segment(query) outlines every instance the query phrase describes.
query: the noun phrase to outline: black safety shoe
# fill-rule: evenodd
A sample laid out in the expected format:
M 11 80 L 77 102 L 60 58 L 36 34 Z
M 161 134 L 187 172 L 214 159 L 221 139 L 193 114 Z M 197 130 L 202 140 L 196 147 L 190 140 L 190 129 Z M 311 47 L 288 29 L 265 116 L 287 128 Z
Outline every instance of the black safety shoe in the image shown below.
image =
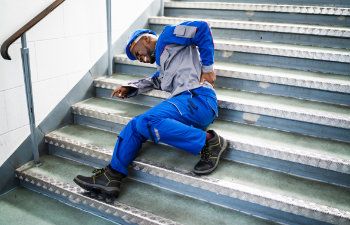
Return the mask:
M 210 133 L 214 136 L 213 137 L 207 141 L 200 154 L 201 154 L 201 158 L 199 162 L 195 165 L 194 169 L 194 173 L 198 174 L 199 175 L 203 175 L 211 173 L 217 166 L 222 153 L 223 153 L 227 146 L 227 141 L 222 137 L 218 135 L 215 131 L 212 130 L 206 131 Z
M 120 191 L 121 181 L 126 176 L 123 174 L 114 170 L 113 171 L 109 164 L 106 168 L 98 169 L 94 169 L 93 173 L 95 174 L 91 177 L 87 177 L 79 175 L 74 178 L 74 182 L 78 185 L 84 189 L 88 191 L 101 192 L 102 194 L 106 194 L 110 196 L 117 197 L 118 197 Z

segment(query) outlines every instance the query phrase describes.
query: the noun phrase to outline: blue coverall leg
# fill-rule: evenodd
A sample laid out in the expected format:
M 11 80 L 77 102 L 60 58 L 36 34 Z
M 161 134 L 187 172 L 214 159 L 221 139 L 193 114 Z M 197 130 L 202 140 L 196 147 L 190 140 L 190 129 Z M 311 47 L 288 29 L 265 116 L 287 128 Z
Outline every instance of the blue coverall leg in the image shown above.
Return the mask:
M 181 149 L 195 155 L 199 154 L 205 144 L 206 138 L 206 132 L 202 130 L 211 124 L 214 120 L 216 114 L 213 108 L 216 108 L 216 99 L 206 96 L 193 94 L 189 90 L 179 95 L 165 101 L 155 106 L 143 114 L 135 117 L 129 122 L 120 134 L 116 143 L 112 159 L 110 164 L 112 168 L 126 175 L 128 174 L 127 169 L 128 165 L 132 162 L 142 147 L 142 143 L 149 139 L 157 143 L 160 141 L 167 144 Z

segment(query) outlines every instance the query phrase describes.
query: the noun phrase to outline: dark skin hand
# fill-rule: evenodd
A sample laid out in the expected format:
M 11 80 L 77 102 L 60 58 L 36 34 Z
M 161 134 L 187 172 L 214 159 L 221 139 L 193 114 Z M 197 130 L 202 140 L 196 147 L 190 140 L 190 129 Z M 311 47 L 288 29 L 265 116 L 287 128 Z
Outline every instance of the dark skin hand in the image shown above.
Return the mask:
M 113 98 L 115 94 L 116 97 L 123 98 L 123 99 L 126 98 L 128 93 L 134 89 L 136 88 L 122 86 L 120 87 L 119 87 L 113 91 L 110 97 Z
M 126 98 L 128 93 L 134 89 L 136 88 L 121 86 L 119 87 L 113 91 L 110 97 L 112 98 L 115 96 L 119 98 Z M 204 81 L 208 81 L 213 87 L 215 87 L 216 73 L 213 71 L 209 73 L 202 73 L 201 76 L 200 85 L 203 85 L 204 83 Z
M 216 78 L 216 74 L 213 70 L 212 72 L 206 73 L 202 72 L 200 81 L 200 85 L 203 85 L 205 80 L 209 82 L 213 87 L 214 89 L 215 85 Z
M 136 43 L 134 47 L 131 52 L 135 57 L 138 61 L 145 63 L 154 63 L 152 62 L 151 61 L 151 55 L 150 53 L 155 50 L 156 42 L 157 44 L 157 39 L 151 38 L 148 36 L 144 36 L 146 37 L 142 37 L 140 41 Z M 214 89 L 215 85 L 216 78 L 216 74 L 214 71 L 207 73 L 202 72 L 201 75 L 200 81 L 200 85 L 203 85 L 205 81 L 209 82 L 213 87 Z M 126 98 L 128 93 L 134 89 L 135 88 L 121 86 L 113 91 L 110 97 L 113 99 L 114 95 L 120 98 Z

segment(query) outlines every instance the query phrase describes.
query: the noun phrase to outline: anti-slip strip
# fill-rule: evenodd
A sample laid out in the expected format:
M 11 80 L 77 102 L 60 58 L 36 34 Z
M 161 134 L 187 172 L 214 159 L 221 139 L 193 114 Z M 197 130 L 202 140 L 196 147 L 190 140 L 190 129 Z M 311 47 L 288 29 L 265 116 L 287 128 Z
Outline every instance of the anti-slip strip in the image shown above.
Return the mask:
M 340 223 L 338 224 L 349 222 L 350 218 L 350 212 L 327 206 L 286 196 L 259 190 L 255 188 L 214 178 L 203 176 L 199 177 L 189 171 L 164 165 L 141 159 L 138 159 L 132 163 L 133 169 L 137 170 L 184 184 L 199 188 L 205 190 L 235 198 L 264 206 L 307 217 L 331 223 Z M 51 143 L 57 146 L 73 149 L 87 155 L 96 155 L 101 154 L 101 158 L 107 158 L 110 153 L 106 150 L 102 148 L 91 147 L 89 148 L 79 147 L 79 142 L 72 143 L 73 141 L 68 138 L 62 138 L 62 142 L 51 137 L 46 137 L 46 142 Z
M 349 115 L 345 115 L 327 112 L 316 110 L 310 110 L 306 108 L 300 107 L 289 106 L 280 104 L 276 104 L 275 102 L 268 102 L 259 101 L 252 99 L 240 98 L 236 96 L 226 96 L 224 92 L 230 91 L 229 89 L 217 88 L 218 107 L 228 109 L 257 114 L 259 114 L 305 122 L 319 124 L 336 127 L 350 129 L 350 119 Z M 119 79 L 107 78 L 99 78 L 94 81 L 95 87 L 99 87 L 109 89 L 114 89 L 124 84 L 125 83 L 118 80 Z M 153 90 L 142 94 L 146 95 L 161 98 L 167 98 L 171 96 L 168 92 L 156 90 Z
M 206 22 L 213 28 L 235 29 L 248 30 L 253 30 L 273 32 L 304 34 L 314 35 L 321 36 L 346 37 L 350 37 L 350 28 L 344 27 L 319 26 L 317 25 L 292 24 L 284 23 L 261 22 L 243 21 L 217 20 L 219 19 L 206 19 Z M 165 17 L 149 17 L 148 23 L 153 24 L 162 24 L 160 25 L 178 24 L 187 21 L 192 21 L 197 19 L 193 18 L 187 18 Z
M 82 188 L 73 186 L 46 176 L 37 173 L 31 172 L 28 168 L 30 163 L 21 167 L 16 170 L 16 177 L 20 179 L 21 181 L 29 183 L 38 187 L 44 189 L 61 196 L 67 199 L 74 204 L 82 204 L 95 209 L 104 213 L 121 218 L 128 223 L 160 225 L 163 224 L 175 225 L 179 225 L 179 223 L 163 218 L 142 210 L 115 201 L 111 204 L 100 201 L 84 196 L 83 193 L 85 192 Z
M 342 80 L 332 80 L 331 76 L 325 79 L 318 77 L 313 76 L 316 72 L 306 72 L 306 75 L 300 75 L 297 70 L 279 69 L 281 71 L 271 71 L 268 67 L 239 64 L 234 63 L 230 66 L 221 65 L 220 63 L 215 63 L 214 68 L 217 76 L 233 78 L 278 84 L 308 88 L 331 91 L 345 93 L 350 93 L 350 81 Z M 118 55 L 113 58 L 115 63 L 145 67 L 156 68 L 156 66 L 151 64 L 147 64 L 129 60 L 125 55 Z M 103 79 L 102 77 L 97 79 Z M 307 75 L 310 73 L 310 76 Z
M 346 16 L 350 16 L 350 9 L 343 7 L 321 6 L 314 6 L 294 5 L 260 4 L 256 4 L 248 3 L 250 4 L 240 3 L 231 3 L 209 2 L 176 2 L 172 1 L 170 2 L 165 2 L 164 5 L 167 8 L 181 8 L 204 9 L 214 9 L 231 10 L 254 11 L 271 12 L 275 12 L 282 13 L 280 12 L 289 13 L 310 14 L 325 15 Z

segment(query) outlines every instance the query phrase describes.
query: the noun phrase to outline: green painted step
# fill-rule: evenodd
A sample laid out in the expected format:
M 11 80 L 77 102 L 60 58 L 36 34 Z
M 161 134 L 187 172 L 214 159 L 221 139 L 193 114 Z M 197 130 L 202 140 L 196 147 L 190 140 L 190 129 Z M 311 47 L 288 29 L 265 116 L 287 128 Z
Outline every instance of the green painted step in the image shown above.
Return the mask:
M 124 179 L 122 187 L 122 192 L 116 201 L 154 214 L 184 224 L 199 224 L 197 225 L 207 224 L 275 224 L 274 223 L 225 208 L 210 204 L 209 203 L 181 195 L 177 193 L 135 181 L 131 179 Z M 38 168 L 34 167 L 29 170 L 32 171 L 75 186 L 73 179 L 77 174 L 86 175 L 91 175 L 92 168 L 88 166 L 80 164 L 76 162 L 58 157 L 47 155 L 40 158 L 44 165 Z
M 208 129 L 213 129 L 223 136 L 229 141 L 231 146 L 239 150 L 271 157 L 318 167 L 337 171 L 345 173 L 350 173 L 350 144 L 333 140 L 319 138 L 281 131 L 273 129 L 220 120 L 216 120 Z M 134 117 L 143 113 L 150 107 L 137 104 L 100 98 L 91 98 L 73 105 L 73 112 L 78 114 L 126 125 L 125 124 Z
M 297 70 L 273 67 L 260 66 L 248 64 L 223 62 L 217 61 L 214 66 L 217 76 L 228 77 L 249 80 L 293 86 L 316 89 L 333 91 L 337 92 L 350 93 L 350 76 L 323 73 Z M 138 62 L 129 60 L 125 54 L 115 55 L 114 60 L 115 63 L 145 67 L 157 68 L 155 65 Z
M 1 215 L 0 220 L 0 224 L 7 225 L 56 225 L 60 224 L 79 225 L 83 224 L 86 225 L 109 225 L 116 224 L 109 221 L 75 208 L 69 206 L 56 200 L 29 190 L 20 186 L 5 194 L 0 196 L 0 209 Z
M 247 190 L 252 189 L 263 191 L 271 196 L 264 196 L 273 199 L 275 194 L 302 200 L 305 202 L 310 202 L 343 210 L 350 213 L 350 188 L 347 188 L 316 181 L 306 179 L 279 172 L 230 161 L 226 160 L 222 160 L 217 169 L 207 177 L 214 179 L 245 186 Z M 150 143 L 146 143 L 140 152 L 137 160 L 154 162 L 157 165 L 164 165 L 171 168 L 177 168 L 187 171 L 192 171 L 193 167 L 199 159 L 199 156 L 194 156 L 183 151 L 164 145 L 155 145 Z M 74 125 L 75 126 L 68 126 L 54 132 L 56 135 L 80 142 L 82 146 L 89 145 L 109 150 L 111 155 L 117 138 L 115 134 L 87 127 Z
M 323 60 L 350 63 L 350 50 L 344 49 L 340 49 L 320 47 L 308 46 L 304 45 L 286 44 L 280 43 L 266 42 L 246 40 L 234 39 L 222 39 L 216 38 L 214 41 L 216 50 L 230 51 L 234 52 L 235 51 L 241 52 L 261 54 L 282 56 L 289 57 L 293 57 L 318 60 Z
M 278 12 L 308 14 L 326 15 L 349 16 L 350 14 L 350 8 L 327 6 L 329 7 L 321 6 L 295 5 L 287 4 L 289 5 L 265 4 L 243 3 L 216 2 L 188 2 L 174 1 L 165 2 L 165 8 L 178 8 L 201 9 L 208 9 L 231 10 L 253 11 L 274 12 Z
M 346 27 L 328 26 L 312 25 L 304 24 L 282 23 L 267 22 L 247 21 L 232 20 L 212 19 L 206 19 L 206 22 L 213 28 L 235 29 L 250 30 L 277 32 L 285 33 L 306 34 L 323 36 L 344 37 L 350 37 L 350 28 Z M 195 18 L 190 18 L 168 17 L 149 17 L 148 22 L 152 24 L 168 25 L 177 24 L 187 21 L 192 21 L 197 19 Z
M 348 106 L 325 103 L 293 98 L 256 93 L 235 90 L 216 87 L 215 90 L 217 94 L 218 102 L 219 107 L 240 111 L 277 117 L 294 120 L 343 128 L 350 128 L 350 107 Z M 103 77 L 95 79 L 94 84 L 97 87 L 112 89 L 125 84 L 131 81 L 135 81 L 144 77 L 141 76 L 137 76 L 121 74 L 114 74 L 111 78 Z M 146 95 L 163 98 L 169 98 L 169 93 L 157 90 L 153 90 L 144 94 Z

